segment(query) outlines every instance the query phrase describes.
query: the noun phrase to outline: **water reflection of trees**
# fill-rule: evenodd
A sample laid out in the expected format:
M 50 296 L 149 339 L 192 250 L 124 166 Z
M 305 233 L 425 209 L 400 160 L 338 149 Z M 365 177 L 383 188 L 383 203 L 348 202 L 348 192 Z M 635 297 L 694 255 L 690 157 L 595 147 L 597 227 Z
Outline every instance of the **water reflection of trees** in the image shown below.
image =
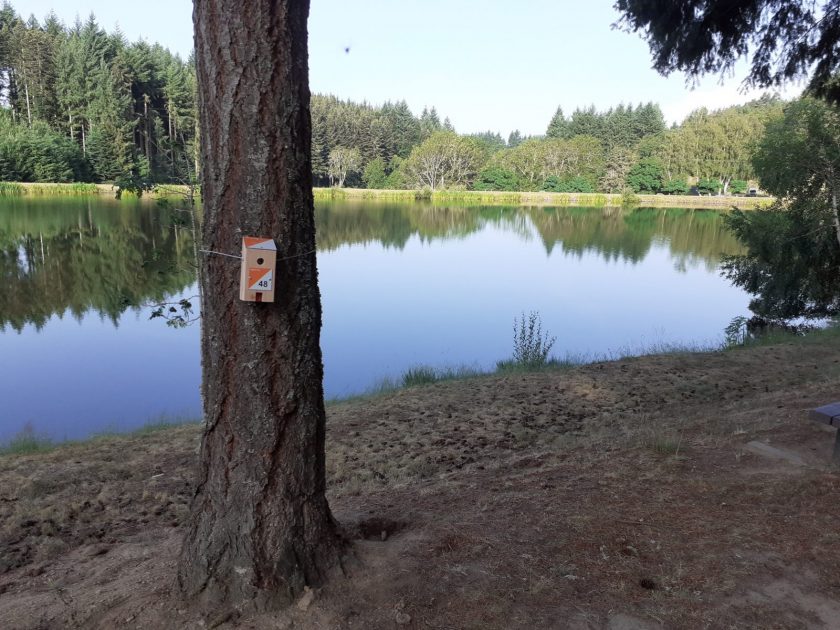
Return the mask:
M 4 289 L 0 292 L 0 328 L 20 329 L 28 323 L 41 328 L 51 317 L 69 312 L 78 319 L 91 310 L 116 323 L 125 310 L 150 302 L 162 301 L 186 289 L 194 280 L 192 233 L 176 226 L 185 224 L 180 214 L 148 203 L 115 202 L 98 199 L 63 199 L 59 200 L 3 200 L 0 210 L 0 272 Z M 412 237 L 425 242 L 462 238 L 492 226 L 526 239 L 539 239 L 548 255 L 559 251 L 567 255 L 597 254 L 608 261 L 640 262 L 655 244 L 668 247 L 676 269 L 702 264 L 714 270 L 721 253 L 740 253 L 738 242 L 724 229 L 721 215 L 714 211 L 551 208 L 483 207 L 479 208 L 437 207 L 427 204 L 325 204 L 317 206 L 316 219 L 319 251 L 331 251 L 345 245 L 374 243 L 401 250 Z
M 78 319 L 92 310 L 117 324 L 119 316 L 128 309 L 152 301 L 159 301 L 182 291 L 194 281 L 192 238 L 190 231 L 174 227 L 176 215 L 147 204 L 112 204 L 97 200 L 35 201 L 4 202 L 0 212 L 0 272 L 4 289 L 0 294 L 0 328 L 10 327 L 19 331 L 28 323 L 40 328 L 53 316 L 69 312 Z
M 507 229 L 512 229 L 526 236 L 529 234 L 526 217 L 515 208 L 501 207 L 468 208 L 446 207 L 436 207 L 429 204 L 417 204 L 345 203 L 339 204 L 319 203 L 316 208 L 316 228 L 318 248 L 323 251 L 331 251 L 345 245 L 378 243 L 386 247 L 404 248 L 409 239 L 415 236 L 424 242 L 460 238 L 476 233 L 488 224 L 504 224 Z
M 565 253 L 579 256 L 592 253 L 602 256 L 605 260 L 637 263 L 644 259 L 654 244 L 667 245 L 676 268 L 682 270 L 702 263 L 710 270 L 715 270 L 722 253 L 737 253 L 742 250 L 736 239 L 724 228 L 721 213 L 712 210 L 648 209 L 623 210 L 619 209 L 483 207 L 468 208 L 369 203 L 365 204 L 319 204 L 316 216 L 319 249 L 329 251 L 344 245 L 377 242 L 387 247 L 403 248 L 413 235 L 425 241 L 464 237 L 491 225 L 519 234 L 523 238 L 539 237 L 548 255 L 558 249 Z
M 710 210 L 660 209 L 638 209 L 632 210 L 610 209 L 599 210 L 566 208 L 562 209 L 537 209 L 527 211 L 548 252 L 557 246 L 564 251 L 576 254 L 595 253 L 609 260 L 637 263 L 644 259 L 654 244 L 660 244 L 668 247 L 676 268 L 681 270 L 702 263 L 711 271 L 717 267 L 722 253 L 736 253 L 742 251 L 738 241 L 724 228 L 722 213 Z

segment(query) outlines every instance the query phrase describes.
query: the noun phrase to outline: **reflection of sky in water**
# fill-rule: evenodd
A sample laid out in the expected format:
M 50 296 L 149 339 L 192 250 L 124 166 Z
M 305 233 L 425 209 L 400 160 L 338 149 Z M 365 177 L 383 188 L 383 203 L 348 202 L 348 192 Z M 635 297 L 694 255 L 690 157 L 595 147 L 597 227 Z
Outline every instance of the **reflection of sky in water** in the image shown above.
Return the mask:
M 402 249 L 375 244 L 343 245 L 319 255 L 320 284 L 324 306 L 323 344 L 327 398 L 360 392 L 385 376 L 396 376 L 412 365 L 454 366 L 466 364 L 489 368 L 511 352 L 513 319 L 524 311 L 539 310 L 546 330 L 557 337 L 554 353 L 593 356 L 662 343 L 714 342 L 721 339 L 724 326 L 736 315 L 747 313 L 748 296 L 730 286 L 702 257 L 673 256 L 668 238 L 655 237 L 638 263 L 627 262 L 620 256 L 607 257 L 588 247 L 565 251 L 562 243 L 553 244 L 550 255 L 530 224 L 490 223 L 470 235 L 444 240 L 410 236 Z M 80 322 L 68 314 L 62 319 L 53 316 L 39 333 L 30 324 L 19 334 L 9 329 L 0 334 L 0 401 L 0 442 L 7 439 L 30 421 L 36 430 L 61 439 L 82 437 L 98 431 L 135 428 L 160 415 L 199 416 L 199 327 L 175 331 L 157 320 L 148 321 L 148 309 L 123 313 L 118 326 L 90 312 Z
M 0 397 L 3 401 L 0 417 L 0 442 L 16 432 L 29 421 L 37 432 L 45 432 L 59 439 L 80 437 L 107 430 L 122 430 L 141 426 L 160 414 L 199 416 L 199 328 L 176 330 L 158 321 L 149 321 L 146 309 L 141 315 L 129 310 L 119 318 L 119 327 L 95 313 L 87 313 L 80 322 L 68 313 L 62 318 L 52 317 L 39 333 L 29 324 L 20 334 L 8 330 L 0 335 L 3 359 L 0 369 Z
M 736 315 L 746 313 L 748 298 L 700 262 L 686 265 L 684 271 L 676 270 L 667 242 L 655 242 L 640 263 L 607 262 L 598 253 L 566 254 L 558 245 L 548 257 L 538 240 L 526 241 L 492 226 L 463 239 L 423 243 L 412 237 L 401 252 L 372 246 L 350 246 L 319 256 L 325 323 L 322 339 L 326 367 L 325 384 L 328 397 L 361 391 L 379 378 L 398 375 L 411 365 L 478 365 L 488 369 L 511 352 L 513 320 L 523 311 L 538 310 L 545 329 L 557 336 L 554 353 L 591 356 L 665 343 L 709 343 L 721 340 L 723 327 Z

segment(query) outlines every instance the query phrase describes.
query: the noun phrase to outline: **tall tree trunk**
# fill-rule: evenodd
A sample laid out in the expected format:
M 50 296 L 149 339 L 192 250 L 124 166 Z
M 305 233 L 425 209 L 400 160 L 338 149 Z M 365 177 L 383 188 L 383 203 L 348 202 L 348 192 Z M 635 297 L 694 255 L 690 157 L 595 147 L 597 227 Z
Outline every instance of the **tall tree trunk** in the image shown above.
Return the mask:
M 170 177 L 174 179 L 175 171 L 175 140 L 173 132 L 172 107 L 172 102 L 171 99 L 167 102 L 167 118 L 168 134 L 169 146 L 170 168 Z
M 314 214 L 310 157 L 311 131 L 309 104 L 307 40 L 308 0 L 195 0 L 194 14 L 202 161 L 203 245 L 205 250 L 239 253 L 243 235 L 274 237 L 279 250 L 274 304 L 238 301 L 239 265 L 224 256 L 206 256 L 203 265 L 202 331 L 203 403 L 206 423 L 201 446 L 198 484 L 179 561 L 178 580 L 182 595 L 209 608 L 249 605 L 262 609 L 286 605 L 307 585 L 321 584 L 341 553 L 342 542 L 325 497 L 325 414 L 322 389 L 323 369 L 319 342 L 321 310 L 316 267 Z
M 145 155 L 149 169 L 152 170 L 151 146 L 151 141 L 150 122 L 148 110 L 149 100 L 149 96 L 146 94 L 143 95 L 144 101 L 144 145 Z
M 838 241 L 838 245 L 840 245 L 840 209 L 838 206 L 837 186 L 833 183 L 831 185 L 831 200 L 833 215 L 833 224 L 835 231 L 835 235 Z
M 25 99 L 27 111 L 27 116 L 28 126 L 31 127 L 32 125 L 32 120 L 30 102 L 30 98 L 28 86 L 29 81 L 28 80 L 28 76 L 26 76 L 24 83 Z
M 196 117 L 194 127 L 193 154 L 193 167 L 196 180 L 198 180 L 200 176 L 200 125 L 197 115 Z

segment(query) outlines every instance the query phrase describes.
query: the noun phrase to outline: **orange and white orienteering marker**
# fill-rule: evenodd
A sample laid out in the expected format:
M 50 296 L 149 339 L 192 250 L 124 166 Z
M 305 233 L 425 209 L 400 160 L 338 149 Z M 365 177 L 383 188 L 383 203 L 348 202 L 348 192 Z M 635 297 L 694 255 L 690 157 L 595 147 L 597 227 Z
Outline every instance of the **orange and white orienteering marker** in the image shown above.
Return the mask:
M 240 283 L 240 299 L 244 301 L 265 302 L 273 302 L 277 252 L 274 240 L 269 238 L 253 237 L 245 236 L 243 240 L 242 249 L 242 261 Z

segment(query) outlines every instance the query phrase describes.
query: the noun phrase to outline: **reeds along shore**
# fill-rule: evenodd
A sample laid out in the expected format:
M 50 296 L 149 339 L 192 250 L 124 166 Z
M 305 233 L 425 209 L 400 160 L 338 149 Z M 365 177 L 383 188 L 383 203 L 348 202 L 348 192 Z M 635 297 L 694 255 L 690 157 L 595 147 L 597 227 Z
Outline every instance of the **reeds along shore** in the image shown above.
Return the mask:
M 679 208 L 722 208 L 756 209 L 768 206 L 775 200 L 771 197 L 721 196 L 631 195 L 596 193 L 511 192 L 481 191 L 384 190 L 343 188 L 314 188 L 315 201 L 347 201 L 360 200 L 404 202 L 429 201 L 435 203 L 452 203 L 462 205 L 501 205 L 599 207 L 620 207 L 629 205 L 644 207 Z M 0 182 L 0 197 L 29 196 L 114 195 L 116 190 L 114 186 L 107 184 L 73 183 L 32 183 Z M 147 195 L 152 198 L 187 194 L 187 186 L 171 185 L 162 185 Z
M 620 207 L 629 205 L 645 207 L 680 208 L 724 208 L 755 209 L 768 206 L 775 200 L 770 197 L 646 195 L 627 196 L 620 194 L 590 193 L 512 192 L 490 191 L 439 191 L 433 192 L 426 190 L 383 190 L 336 188 L 314 188 L 315 200 L 348 200 L 416 201 L 430 201 L 436 203 L 453 203 L 469 205 L 569 206 L 574 207 Z

